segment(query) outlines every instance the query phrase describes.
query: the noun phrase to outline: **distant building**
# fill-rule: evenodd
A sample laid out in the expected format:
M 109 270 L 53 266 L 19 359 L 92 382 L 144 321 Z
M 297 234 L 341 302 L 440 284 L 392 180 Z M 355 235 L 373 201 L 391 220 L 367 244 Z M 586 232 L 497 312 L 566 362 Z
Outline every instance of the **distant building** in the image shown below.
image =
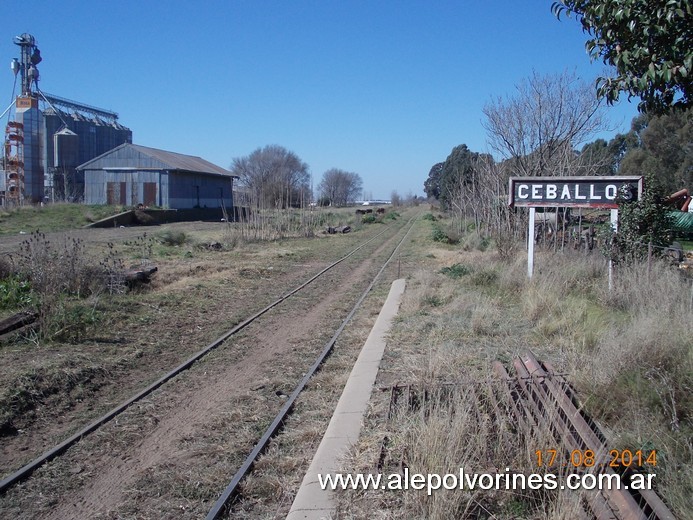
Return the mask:
M 181 154 L 133 144 L 125 143 L 77 167 L 77 171 L 83 173 L 85 183 L 84 200 L 86 204 L 109 204 L 135 206 L 141 204 L 148 207 L 153 206 L 172 209 L 207 208 L 224 208 L 231 213 L 233 209 L 233 180 L 238 177 L 226 170 L 198 157 Z

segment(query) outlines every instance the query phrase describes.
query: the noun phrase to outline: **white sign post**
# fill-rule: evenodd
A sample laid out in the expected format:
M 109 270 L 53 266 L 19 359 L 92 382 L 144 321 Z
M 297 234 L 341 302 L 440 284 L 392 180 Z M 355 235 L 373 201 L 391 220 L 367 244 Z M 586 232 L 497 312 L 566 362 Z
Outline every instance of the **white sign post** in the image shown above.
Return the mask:
M 610 220 L 611 226 L 613 233 L 618 233 L 618 209 L 611 209 L 610 216 Z M 608 265 L 608 287 L 610 293 L 613 286 L 613 263 L 611 258 L 609 258 Z
M 617 232 L 619 203 L 639 200 L 642 195 L 643 176 L 611 176 L 593 177 L 583 176 L 581 177 L 528 177 L 524 178 L 514 177 L 509 179 L 509 207 L 529 207 L 528 244 L 528 278 L 532 279 L 534 259 L 535 208 L 540 207 L 565 207 L 603 209 L 611 209 L 611 224 L 614 232 Z M 609 259 L 609 288 L 612 288 L 612 263 Z
M 534 243 L 535 221 L 535 208 L 530 206 L 529 213 L 528 238 L 528 278 L 531 279 L 533 274 L 534 252 Z

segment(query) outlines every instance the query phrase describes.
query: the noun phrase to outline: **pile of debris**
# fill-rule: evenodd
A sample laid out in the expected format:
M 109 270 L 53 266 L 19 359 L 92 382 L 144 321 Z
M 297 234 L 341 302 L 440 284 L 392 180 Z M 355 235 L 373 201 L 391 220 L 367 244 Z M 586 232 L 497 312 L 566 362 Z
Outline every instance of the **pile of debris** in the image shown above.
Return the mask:
M 334 227 L 328 226 L 330 227 L 327 227 L 325 232 L 328 234 L 345 234 L 350 232 L 352 227 L 348 226 L 344 226 Z

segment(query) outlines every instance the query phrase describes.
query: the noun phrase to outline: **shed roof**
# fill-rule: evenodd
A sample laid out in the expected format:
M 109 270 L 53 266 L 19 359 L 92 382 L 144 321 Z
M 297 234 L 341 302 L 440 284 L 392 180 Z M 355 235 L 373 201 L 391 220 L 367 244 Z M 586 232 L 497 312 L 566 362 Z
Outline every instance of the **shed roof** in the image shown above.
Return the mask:
M 199 157 L 182 154 L 129 143 L 125 143 L 78 166 L 77 170 L 94 169 L 125 170 L 141 169 L 152 170 L 173 170 L 236 177 L 229 171 Z

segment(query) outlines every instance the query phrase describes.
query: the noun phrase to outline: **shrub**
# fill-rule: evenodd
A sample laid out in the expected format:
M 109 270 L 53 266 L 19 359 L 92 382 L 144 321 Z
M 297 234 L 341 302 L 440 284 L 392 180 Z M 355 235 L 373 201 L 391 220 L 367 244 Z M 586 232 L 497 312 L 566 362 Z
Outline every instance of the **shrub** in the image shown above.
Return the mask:
M 184 244 L 188 239 L 187 235 L 183 232 L 179 231 L 166 230 L 158 236 L 162 244 L 168 246 L 179 246 Z
M 53 339 L 75 343 L 80 341 L 86 332 L 88 327 L 97 323 L 99 316 L 94 307 L 86 306 L 77 302 L 68 302 L 63 299 L 57 307 L 50 323 L 50 329 L 43 334 L 49 336 Z
M 457 244 L 460 239 L 459 233 L 452 227 L 450 227 L 446 230 L 438 225 L 434 225 L 432 232 L 432 239 L 435 241 L 450 244 Z
M 495 284 L 498 279 L 498 274 L 496 271 L 489 269 L 485 269 L 475 273 L 472 277 L 472 281 L 475 285 L 485 287 L 491 286 Z
M 439 227 L 437 226 L 433 228 L 432 233 L 432 239 L 437 242 L 442 242 L 447 243 L 448 239 L 447 234 Z
M 376 221 L 376 216 L 372 214 L 367 214 L 362 217 L 361 222 L 365 224 L 369 224 L 377 222 Z
M 7 278 L 15 274 L 15 270 L 14 270 L 11 262 L 8 257 L 0 256 L 0 280 Z
M 455 279 L 461 278 L 463 276 L 467 275 L 472 271 L 469 267 L 462 264 L 456 263 L 451 266 L 442 268 L 440 272 L 445 275 Z
M 672 241 L 672 221 L 666 206 L 662 201 L 664 197 L 662 188 L 653 175 L 648 175 L 641 199 L 635 202 L 624 203 L 619 205 L 619 217 L 618 232 L 614 234 L 610 228 L 604 233 L 605 242 L 604 253 L 616 264 L 620 263 L 631 264 L 645 259 L 648 255 L 648 243 L 653 245 L 653 255 L 660 256 L 664 250 Z

